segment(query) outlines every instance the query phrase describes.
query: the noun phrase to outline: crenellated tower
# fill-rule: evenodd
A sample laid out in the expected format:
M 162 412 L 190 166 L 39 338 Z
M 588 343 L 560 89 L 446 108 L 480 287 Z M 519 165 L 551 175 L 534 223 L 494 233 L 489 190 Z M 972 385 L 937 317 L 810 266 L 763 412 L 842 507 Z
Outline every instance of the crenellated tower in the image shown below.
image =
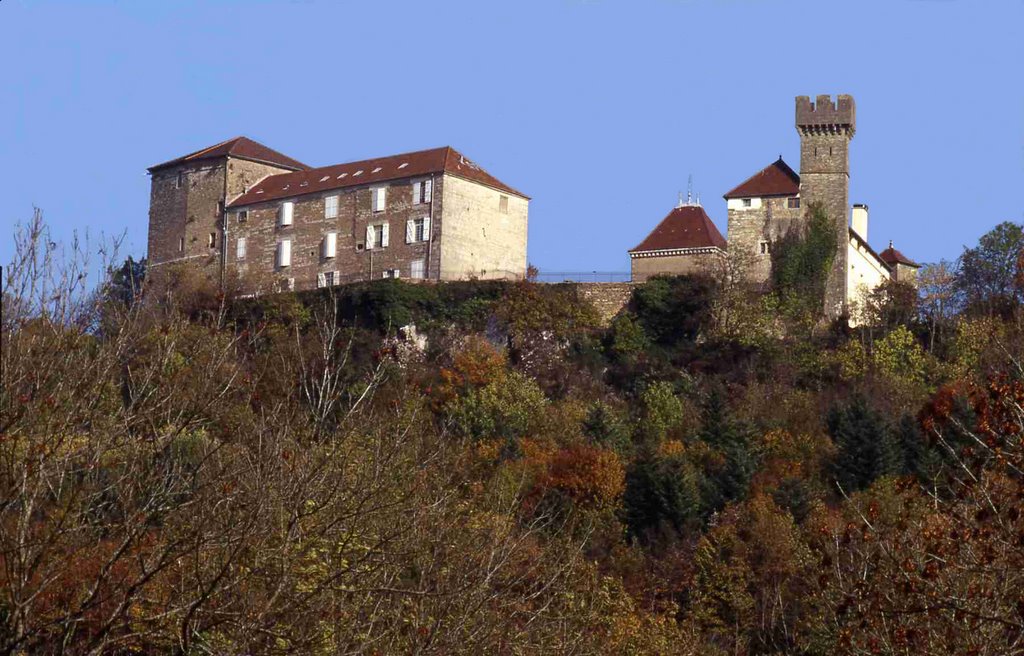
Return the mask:
M 800 193 L 805 217 L 813 203 L 820 203 L 837 229 L 838 246 L 833 268 L 828 280 L 825 295 L 826 313 L 831 317 L 837 317 L 846 311 L 849 226 L 849 145 L 856 127 L 854 98 L 849 95 L 839 95 L 834 103 L 829 95 L 819 95 L 813 103 L 808 96 L 796 96 L 795 124 L 801 140 Z

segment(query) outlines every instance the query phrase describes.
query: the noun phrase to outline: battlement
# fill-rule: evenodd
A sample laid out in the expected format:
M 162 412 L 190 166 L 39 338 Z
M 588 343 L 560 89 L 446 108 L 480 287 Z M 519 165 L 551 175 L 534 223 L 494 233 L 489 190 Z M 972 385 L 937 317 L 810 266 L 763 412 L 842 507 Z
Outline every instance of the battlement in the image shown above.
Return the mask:
M 853 97 L 849 95 L 841 94 L 834 103 L 830 95 L 818 95 L 814 103 L 808 96 L 796 96 L 796 127 L 801 134 L 844 133 L 852 137 L 856 129 L 855 110 L 855 103 Z

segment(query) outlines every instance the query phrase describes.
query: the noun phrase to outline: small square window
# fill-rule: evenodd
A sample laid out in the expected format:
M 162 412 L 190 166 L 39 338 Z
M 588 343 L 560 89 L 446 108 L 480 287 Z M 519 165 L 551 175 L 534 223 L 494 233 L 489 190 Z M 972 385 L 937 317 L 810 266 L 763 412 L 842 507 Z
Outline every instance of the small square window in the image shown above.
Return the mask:
M 248 210 L 241 210 L 236 213 L 237 223 L 245 223 L 248 218 Z
M 793 209 L 800 208 L 800 197 L 790 197 L 787 201 L 787 207 Z
M 766 255 L 770 254 L 770 242 L 766 241 L 761 241 L 759 244 L 759 255 Z
M 742 206 L 745 207 L 751 207 L 752 205 L 752 199 L 750 198 L 746 198 L 742 199 Z

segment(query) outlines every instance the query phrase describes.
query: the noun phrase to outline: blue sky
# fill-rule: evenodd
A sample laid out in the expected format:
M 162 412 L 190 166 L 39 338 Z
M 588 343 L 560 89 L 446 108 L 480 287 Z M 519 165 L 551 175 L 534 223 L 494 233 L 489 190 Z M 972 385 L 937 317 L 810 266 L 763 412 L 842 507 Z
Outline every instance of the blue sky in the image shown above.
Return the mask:
M 93 236 L 127 233 L 127 253 L 145 253 L 149 186 L 145 167 L 237 135 L 246 135 L 314 166 L 445 145 L 455 146 L 499 178 L 531 195 L 529 260 L 545 271 L 627 271 L 629 250 L 672 208 L 690 173 L 710 215 L 725 233 L 724 192 L 781 155 L 796 169 L 799 141 L 793 125 L 794 95 L 851 93 L 858 103 L 858 130 L 852 146 L 851 201 L 871 205 L 870 242 L 882 249 L 891 238 L 902 251 L 921 262 L 953 257 L 1001 220 L 1024 221 L 1024 9 L 1022 0 L 801 2 L 759 0 L 358 2 L 38 2 L 1 0 L 0 8 L 0 214 L 4 233 L 40 206 L 60 239 L 87 228 Z M 0 262 L 10 260 L 11 238 L 0 239 Z

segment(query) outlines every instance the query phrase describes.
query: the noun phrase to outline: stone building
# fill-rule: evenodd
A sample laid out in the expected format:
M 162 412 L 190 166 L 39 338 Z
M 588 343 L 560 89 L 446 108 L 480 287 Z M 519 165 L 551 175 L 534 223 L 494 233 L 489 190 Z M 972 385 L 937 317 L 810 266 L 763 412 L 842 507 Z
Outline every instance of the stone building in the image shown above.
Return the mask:
M 148 256 L 154 270 L 176 261 L 197 265 L 213 276 L 238 275 L 243 293 L 259 293 L 284 289 L 300 290 L 358 281 L 393 277 L 441 280 L 476 278 L 518 279 L 525 276 L 528 197 L 501 182 L 450 146 L 313 169 L 243 136 L 150 168 L 152 183 Z
M 792 230 L 804 230 L 812 204 L 821 207 L 840 235 L 836 253 L 826 286 L 825 309 L 830 317 L 848 315 L 864 294 L 889 279 L 914 282 L 917 265 L 890 246 L 881 256 L 868 244 L 868 206 L 861 204 L 849 206 L 849 147 L 856 130 L 856 108 L 852 96 L 842 94 L 834 101 L 830 96 L 821 95 L 813 102 L 806 96 L 797 97 L 795 103 L 795 125 L 800 138 L 800 173 L 795 171 L 780 158 L 725 194 L 729 256 L 743 259 L 748 281 L 757 287 L 766 287 L 771 277 L 771 247 Z M 670 273 L 684 268 L 674 262 L 659 269 L 655 260 L 642 272 L 645 277 L 659 272 Z M 687 269 L 697 269 L 700 265 L 695 259 Z
M 642 282 L 655 275 L 662 274 L 679 275 L 711 271 L 726 258 L 726 241 L 699 203 L 680 202 L 654 229 L 642 242 L 629 252 L 631 264 L 631 278 L 633 282 Z

